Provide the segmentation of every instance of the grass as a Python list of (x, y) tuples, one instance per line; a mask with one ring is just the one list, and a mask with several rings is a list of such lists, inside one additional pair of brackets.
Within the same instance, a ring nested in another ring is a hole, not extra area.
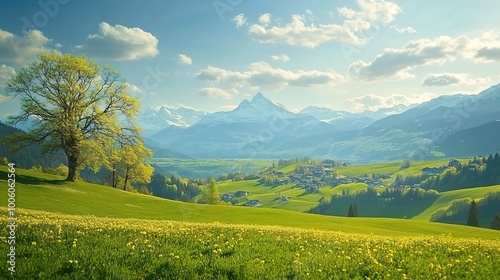
[[(500, 240), (457, 239), (449, 236), (385, 237), (362, 234), (348, 234), (336, 232), (287, 228), (276, 226), (252, 226), (126, 219), (115, 219), (65, 215), (30, 210), (18, 212), (20, 216), (16, 239), (16, 274), (11, 274), (5, 269), (0, 271), (0, 279), (233, 279), (456, 279), (493, 279), (500, 274), (497, 261), (500, 257)], [(8, 235), (6, 221), (0, 222), (4, 236)], [(1, 237), (2, 244), (7, 238)]]
[[(413, 221), (382, 218), (350, 218), (316, 215), (278, 209), (225, 206), (215, 206), (186, 203), (126, 192), (108, 187), (82, 182), (73, 183), (61, 182), (62, 177), (34, 172), (20, 169), (16, 169), (17, 184), (16, 189), (16, 203), (18, 208), (35, 210), (74, 215), (90, 215), (98, 217), (182, 221), (206, 223), (220, 222), (228, 224), (271, 225), (309, 229), (340, 231), (348, 233), (360, 233), (382, 235), (420, 235), (425, 234), (432, 235), (451, 234), (457, 237), (480, 237), (488, 239), (498, 238), (498, 233), (490, 230), (443, 224), (424, 221)], [(3, 165), (0, 169), (0, 178), (7, 178), (6, 169)], [(7, 201), (7, 191), (0, 193), (0, 201)], [(2, 179), (0, 184), (6, 184), (6, 180)]]
[[(500, 274), (497, 261), (500, 257), (500, 243), (498, 231), (479, 228), (428, 222), (423, 220), (410, 220), (383, 218), (352, 218), (315, 215), (277, 209), (200, 205), (167, 200), (83, 182), (73, 183), (63, 182), (61, 177), (16, 168), (16, 215), (17, 219), (15, 252), (16, 260), (16, 273), (10, 274), (6, 264), (0, 272), (0, 279), (418, 279), (493, 279)], [(7, 219), (0, 220), (0, 250), (6, 254), (11, 249), (7, 243), (9, 232)], [(244, 181), (237, 187), (265, 189), (254, 181)], [(7, 185), (7, 169), (3, 165), (0, 169), (0, 185)], [(7, 201), (7, 188), (1, 188), (0, 201)], [(301, 191), (282, 186), (277, 188), (284, 192)], [(0, 214), (7, 215), (7, 207), (0, 207)], [(335, 187), (330, 191), (342, 191)], [(292, 203), (308, 203), (304, 200)]]
[(438, 199), (424, 211), (418, 215), (414, 217), (414, 219), (421, 220), (429, 220), (434, 212), (440, 209), (446, 209), (455, 200), (466, 198), (474, 199), (477, 201), (485, 197), (491, 192), (500, 192), (500, 185), (496, 185), (494, 186), (480, 187), (465, 189), (456, 190), (444, 192), (440, 193)]

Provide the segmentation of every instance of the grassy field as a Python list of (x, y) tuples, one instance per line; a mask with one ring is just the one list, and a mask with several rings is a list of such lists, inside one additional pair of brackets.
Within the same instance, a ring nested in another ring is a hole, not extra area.
[(175, 173), (182, 177), (194, 179), (199, 178), (217, 177), (222, 174), (241, 172), (248, 174), (253, 173), (257, 173), (263, 169), (272, 165), (272, 160), (254, 159), (186, 159), (164, 158), (153, 158), (149, 162), (171, 172)]
[[(276, 226), (252, 226), (146, 220), (142, 219), (114, 219), (66, 215), (30, 210), (19, 212), (20, 217), (17, 230), (16, 261), (16, 273), (11, 275), (5, 268), (0, 271), (0, 279), (233, 279), (495, 279), (500, 272), (497, 261), (500, 257), (500, 240), (459, 239), (446, 235), (432, 237), (428, 236), (387, 237), (381, 236), (288, 228)], [(3, 236), (7, 235), (6, 222), (2, 219)], [(8, 251), (7, 246), (2, 246), (2, 251)], [(7, 238), (1, 237), (3, 245)]]
[[(423, 221), (382, 218), (354, 218), (323, 216), (276, 209), (199, 205), (172, 201), (82, 182), (75, 183), (61, 182), (62, 177), (16, 169), (16, 214), (18, 218), (16, 232), (16, 274), (9, 274), (6, 261), (0, 271), (0, 279), (395, 279), (492, 279), (500, 273), (497, 262), (500, 257), (500, 243), (498, 231)], [(2, 219), (1, 251), (7, 254), (10, 250), (7, 240), (9, 233), (6, 219)], [(3, 165), (0, 169), (0, 185), (6, 186), (7, 169)], [(0, 201), (7, 201), (7, 190), (1, 187)], [(246, 181), (246, 188), (254, 187), (256, 182)], [(6, 207), (0, 207), (1, 214), (6, 216)]]

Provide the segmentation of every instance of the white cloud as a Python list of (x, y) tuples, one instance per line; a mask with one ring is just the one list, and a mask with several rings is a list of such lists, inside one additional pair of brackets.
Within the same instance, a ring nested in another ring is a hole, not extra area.
[(358, 0), (359, 10), (355, 10), (345, 7), (340, 8), (337, 10), (339, 14), (345, 20), (340, 24), (312, 24), (314, 17), (312, 11), (307, 10), (305, 15), (293, 14), (289, 23), (270, 26), (270, 21), (271, 15), (267, 13), (260, 16), (257, 23), (250, 25), (248, 29), (250, 35), (256, 38), (260, 43), (284, 44), (302, 46), (310, 48), (314, 48), (319, 45), (328, 42), (338, 42), (359, 45), (365, 44), (368, 38), (361, 38), (356, 35), (356, 32), (367, 30), (373, 26), (369, 22), (388, 23), (394, 20), (396, 15), (401, 12), (401, 8), (396, 4), (382, 0)]
[(440, 64), (454, 60), (464, 50), (466, 41), (465, 37), (452, 38), (447, 36), (443, 36), (432, 39), (421, 39), (409, 42), (403, 47), (398, 49), (390, 48), (384, 49), (383, 53), (377, 56), (374, 61), (370, 63), (362, 61), (353, 62), (349, 67), (349, 71), (351, 75), (363, 80), (371, 81), (378, 79), (403, 79), (413, 77), (409, 71), (419, 65)]
[(200, 72), (196, 74), (197, 79), (218, 83), (227, 83), (236, 88), (249, 87), (253, 89), (273, 89), (278, 90), (288, 86), (306, 87), (322, 85), (335, 85), (345, 81), (344, 77), (333, 71), (302, 70), (294, 71), (287, 70), (280, 68), (275, 68), (264, 62), (256, 62), (250, 64), (247, 71), (232, 71), (210, 66), (204, 69)]
[(192, 59), (188, 56), (184, 54), (179, 54), (177, 59), (178, 63), (188, 65), (192, 65)]
[(11, 33), (0, 29), (0, 61), (11, 62), (19, 65), (23, 65), (36, 57), (41, 52), (46, 52), (51, 50), (47, 45), (51, 44), (53, 40), (46, 38), (40, 30), (31, 30), (23, 34), (22, 38)]
[(269, 13), (265, 13), (263, 14), (259, 17), (258, 22), (263, 25), (266, 26), (270, 23), (271, 19), (271, 14)]
[(232, 99), (233, 95), (238, 93), (237, 90), (233, 89), (229, 91), (226, 91), (220, 88), (214, 87), (208, 87), (200, 89), (199, 94), (205, 96), (216, 98), (228, 99)]
[(348, 100), (353, 104), (355, 110), (370, 110), (374, 111), (383, 108), (387, 108), (402, 104), (403, 105), (410, 105), (424, 102), (436, 97), (436, 95), (432, 93), (423, 93), (419, 94), (399, 95), (395, 94), (387, 96), (373, 95), (375, 94), (366, 95), (354, 98)]
[(15, 69), (4, 64), (0, 66), (0, 88), (4, 87), (7, 80), (15, 75), (16, 73)]
[(334, 41), (347, 43), (357, 45), (363, 44), (365, 41), (359, 38), (347, 27), (334, 24), (330, 24), (326, 25), (322, 24), (318, 25), (306, 25), (304, 16), (295, 14), (292, 18), (291, 22), (286, 24), (283, 26), (272, 26), (268, 28), (266, 25), (253, 24), (249, 28), (249, 33), (262, 43), (282, 43), (290, 45), (296, 45), (310, 48), (314, 48), (319, 45), (330, 41)]
[(239, 28), (246, 24), (247, 19), (245, 17), (243, 13), (239, 13), (241, 14), (236, 15), (232, 20), (235, 24), (237, 28)]
[(75, 47), (84, 53), (94, 57), (116, 60), (134, 60), (145, 57), (155, 57), (159, 52), (157, 48), (158, 41), (157, 38), (150, 33), (136, 27), (134, 28), (130, 28), (120, 25), (112, 26), (105, 22), (99, 24), (99, 34), (88, 35), (83, 44)]
[(392, 25), (391, 28), (395, 30), (399, 33), (414, 33), (417, 31), (411, 27), (407, 26), (409, 27), (400, 28), (395, 25)]
[(382, 0), (358, 0), (357, 2), (360, 7), (360, 11), (356, 11), (346, 7), (339, 8), (338, 11), (340, 15), (348, 19), (363, 19), (367, 21), (373, 21), (377, 22), (386, 23), (392, 22), (395, 18), (402, 10), (397, 4), (390, 2)]
[(283, 54), (279, 55), (273, 55), (271, 56), (272, 60), (276, 61), (280, 61), (285, 62), (290, 61), (290, 59), (286, 54)]
[(475, 78), (477, 79), (471, 78), (468, 74), (462, 73), (437, 73), (433, 74), (429, 74), (423, 79), (422, 84), (424, 86), (446, 86), (451, 85), (455, 86), (460, 85), (483, 86), (489, 84), (491, 80), (488, 78)]

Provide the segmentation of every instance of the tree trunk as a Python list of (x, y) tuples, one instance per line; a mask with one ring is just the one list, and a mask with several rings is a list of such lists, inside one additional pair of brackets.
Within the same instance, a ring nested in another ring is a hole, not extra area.
[(126, 190), (128, 180), (129, 174), (129, 168), (127, 165), (126, 170), (126, 174), (124, 180), (124, 185), (123, 190)]
[(66, 181), (76, 182), (77, 180), (77, 156), (72, 155), (68, 155), (67, 157), (68, 163), (68, 175), (66, 179)]

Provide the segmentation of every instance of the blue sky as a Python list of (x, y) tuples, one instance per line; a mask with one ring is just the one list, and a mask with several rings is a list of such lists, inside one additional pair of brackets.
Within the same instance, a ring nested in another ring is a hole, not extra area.
[[(138, 96), (143, 106), (182, 105), (210, 112), (232, 109), (244, 99), (250, 99), (257, 91), (295, 111), (311, 105), (339, 110), (355, 111), (422, 102), (443, 94), (474, 93), (500, 82), (500, 29), (496, 20), (500, 7), (495, 1), (365, 0), (352, 1), (230, 0), (111, 1), (42, 0), (38, 1), (11, 1), (0, 4), (0, 94), (6, 93), (3, 84), (18, 69), (34, 58), (38, 52), (55, 50), (86, 55), (102, 64), (108, 64), (120, 71), (130, 85), (130, 93)], [(0, 120), (18, 109), (18, 102), (0, 95)]]

